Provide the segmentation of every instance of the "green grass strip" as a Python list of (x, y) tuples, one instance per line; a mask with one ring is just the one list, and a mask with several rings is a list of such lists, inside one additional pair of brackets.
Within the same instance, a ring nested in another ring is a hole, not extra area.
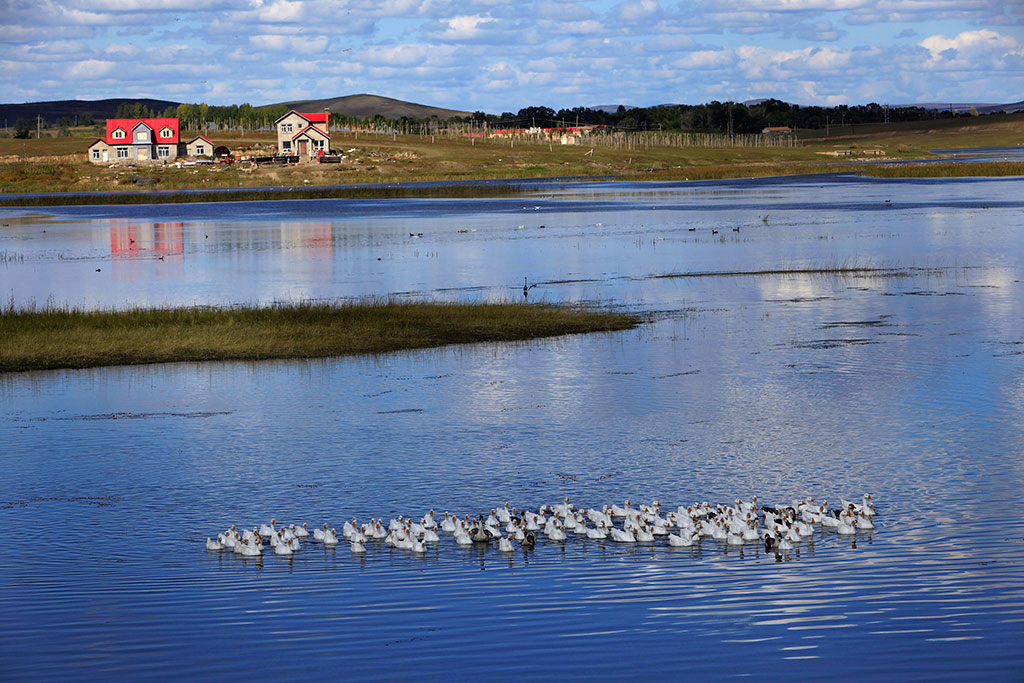
[(638, 316), (577, 306), (534, 303), (435, 303), (376, 300), (342, 304), (304, 303), (264, 307), (135, 309), (91, 312), (72, 309), (17, 310), (10, 305), (0, 312), (0, 372), (188, 361), (309, 358), (385, 352), (478, 342), (513, 341), (570, 334), (625, 330), (643, 322)]

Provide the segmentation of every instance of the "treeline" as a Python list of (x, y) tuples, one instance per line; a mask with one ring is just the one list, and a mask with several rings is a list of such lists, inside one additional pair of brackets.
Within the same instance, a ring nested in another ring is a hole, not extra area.
[(794, 129), (821, 129), (831, 125), (844, 125), (946, 119), (962, 114), (919, 107), (890, 108), (876, 103), (852, 106), (844, 105), (826, 108), (816, 106), (804, 107), (769, 98), (756, 104), (714, 101), (698, 105), (667, 105), (628, 109), (622, 105), (612, 112), (579, 107), (555, 111), (547, 107), (527, 107), (515, 113), (506, 112), (498, 116), (475, 112), (472, 119), (493, 128), (561, 127), (580, 125), (605, 125), (624, 130), (645, 130), (718, 132), (730, 134), (755, 134), (767, 127), (787, 126)]
[[(769, 98), (756, 104), (715, 101), (698, 105), (665, 105), (641, 108), (618, 107), (615, 112), (582, 107), (557, 110), (536, 105), (494, 116), (480, 111), (469, 117), (449, 119), (388, 119), (380, 115), (373, 117), (350, 117), (338, 112), (331, 112), (332, 127), (348, 127), (357, 129), (418, 134), (443, 134), (454, 129), (467, 132), (513, 128), (565, 128), (580, 125), (604, 125), (619, 131), (697, 132), (736, 135), (759, 134), (764, 128), (787, 126), (794, 129), (825, 129), (829, 126), (854, 126), (861, 124), (944, 119), (970, 115), (966, 113), (913, 107), (891, 108), (879, 104), (827, 107), (804, 107)], [(271, 129), (275, 121), (288, 112), (284, 105), (256, 107), (249, 104), (218, 106), (201, 103), (179, 104), (155, 112), (142, 102), (128, 101), (118, 105), (117, 118), (169, 117), (179, 119), (182, 129), (214, 131), (219, 130), (253, 131)], [(27, 137), (39, 127), (49, 129), (55, 125), (63, 133), (72, 126), (94, 124), (91, 114), (83, 114), (75, 120), (65, 116), (54, 122), (18, 119), (14, 127), (15, 136)], [(96, 129), (102, 135), (102, 121), (96, 120)]]
[[(604, 125), (627, 131), (689, 131), (734, 134), (756, 134), (766, 127), (782, 127), (816, 129), (842, 125), (929, 120), (957, 116), (953, 112), (915, 107), (892, 108), (877, 104), (829, 107), (802, 107), (770, 98), (754, 105), (715, 101), (698, 105), (668, 105), (628, 109), (622, 106), (613, 112), (580, 107), (557, 110), (541, 106), (533, 106), (495, 116), (477, 111), (469, 118), (419, 120), (405, 118), (389, 120), (382, 116), (363, 118), (332, 112), (332, 125), (395, 130), (415, 133), (437, 131), (442, 123), (468, 123), (481, 128), (563, 128), (581, 125)], [(203, 104), (181, 104), (156, 113), (137, 103), (125, 103), (118, 108), (118, 118), (158, 116), (179, 118), (182, 128), (191, 130), (214, 129), (253, 130), (268, 129), (289, 110), (285, 106), (255, 107), (249, 104), (218, 106)]]

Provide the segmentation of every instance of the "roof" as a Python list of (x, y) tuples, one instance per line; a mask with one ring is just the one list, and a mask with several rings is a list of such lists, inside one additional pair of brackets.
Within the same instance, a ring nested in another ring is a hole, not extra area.
[(329, 112), (322, 112), (320, 113), (300, 113), (301, 117), (302, 116), (312, 123), (327, 123), (329, 118)]
[[(179, 118), (135, 118), (117, 119), (106, 119), (106, 135), (103, 140), (109, 144), (130, 144), (130, 139), (115, 140), (112, 136), (113, 132), (119, 128), (123, 130), (128, 134), (141, 123), (153, 129), (157, 134), (151, 143), (170, 144), (175, 144), (179, 142)], [(165, 128), (170, 128), (173, 135), (169, 138), (159, 138), (159, 131)]]
[(297, 133), (292, 137), (292, 141), (305, 134), (309, 137), (312, 137), (308, 134), (312, 131), (319, 135), (328, 139), (330, 138), (329, 134), (325, 132), (316, 126), (311, 125), (304, 128)]
[(203, 135), (197, 135), (185, 144), (191, 144), (200, 139), (212, 145), (214, 143)]
[(292, 114), (295, 114), (304, 119), (311, 124), (322, 124), (317, 127), (319, 131), (325, 134), (329, 137), (328, 129), (330, 112), (310, 113), (304, 113), (294, 110), (290, 110), (284, 115), (280, 117), (275, 121), (275, 125), (283, 119)]

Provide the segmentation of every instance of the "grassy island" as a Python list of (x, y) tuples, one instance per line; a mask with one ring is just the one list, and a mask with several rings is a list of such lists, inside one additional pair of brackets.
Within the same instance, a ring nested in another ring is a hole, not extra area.
[(264, 307), (135, 309), (93, 312), (70, 309), (16, 310), (11, 306), (0, 312), (0, 372), (188, 361), (312, 358), (438, 347), (443, 345), (492, 341), (513, 341), (570, 334), (630, 329), (643, 321), (637, 316), (605, 310), (541, 303), (430, 303), (375, 300), (343, 304), (305, 303)]

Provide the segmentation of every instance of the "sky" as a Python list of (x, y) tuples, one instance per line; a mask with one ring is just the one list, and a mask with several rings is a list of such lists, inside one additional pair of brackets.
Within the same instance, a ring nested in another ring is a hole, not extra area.
[(367, 93), (452, 109), (498, 113), (533, 106), (565, 108), (625, 103), (632, 106), (773, 98), (804, 105), (939, 103), (1006, 103), (1024, 100), (1024, 0), (641, 0), (624, 2), (553, 0), (0, 0), (0, 99), (8, 103), (48, 100), (142, 97), (217, 105), (249, 103), (254, 105)]

